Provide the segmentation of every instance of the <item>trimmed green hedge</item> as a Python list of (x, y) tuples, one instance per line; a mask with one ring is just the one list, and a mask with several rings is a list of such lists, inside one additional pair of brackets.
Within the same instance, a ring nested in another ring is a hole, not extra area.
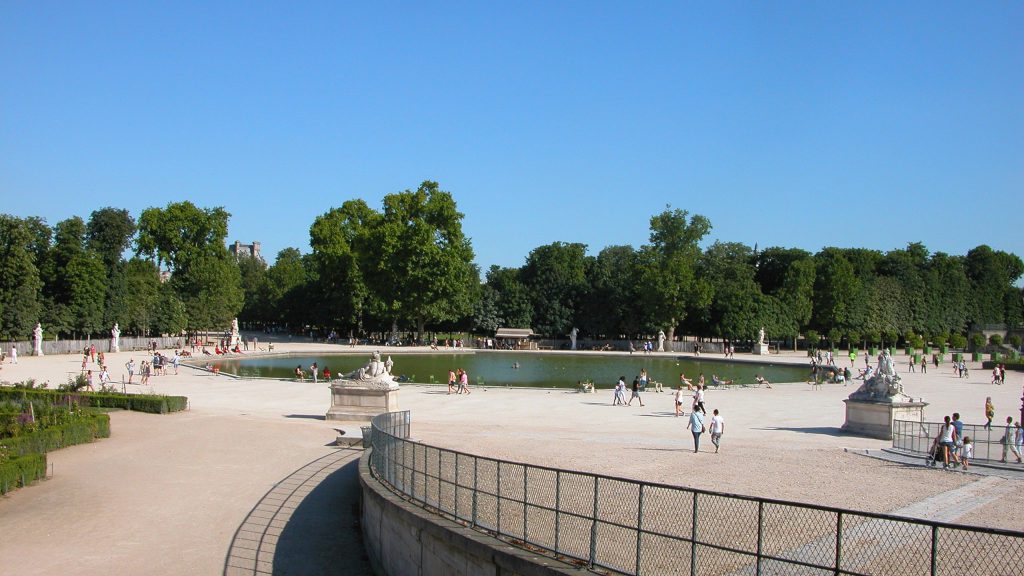
[(52, 405), (67, 405), (76, 404), (82, 407), (117, 408), (150, 413), (164, 414), (170, 412), (185, 410), (188, 405), (188, 397), (178, 396), (148, 395), (136, 394), (118, 394), (86, 392), (70, 392), (58, 390), (42, 390), (7, 388), (0, 388), (0, 400), (41, 400)]
[(37, 453), (29, 454), (0, 462), (0, 494), (4, 494), (16, 488), (21, 487), (45, 477), (47, 465), (46, 453)]
[(108, 414), (96, 414), (82, 415), (76, 420), (12, 438), (0, 439), (0, 446), (6, 447), (10, 456), (14, 458), (36, 453), (43, 453), (53, 450), (73, 445), (91, 442), (97, 438), (108, 438), (110, 434), (110, 419)]
[(1004, 364), (1007, 370), (1024, 371), (1024, 361), (1011, 361), (1001, 360), (999, 361), (985, 361), (982, 363), (983, 369), (991, 371), (997, 364)]

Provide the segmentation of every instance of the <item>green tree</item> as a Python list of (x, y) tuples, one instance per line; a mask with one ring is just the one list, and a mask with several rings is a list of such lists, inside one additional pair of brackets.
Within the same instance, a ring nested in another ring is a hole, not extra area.
[(227, 233), (230, 214), (221, 207), (209, 209), (200, 209), (189, 201), (168, 204), (166, 208), (148, 208), (143, 211), (138, 221), (138, 235), (136, 239), (136, 252), (154, 259), (158, 265), (166, 265), (175, 271), (187, 267), (191, 261), (207, 255), (218, 256), (227, 251), (224, 244)]
[(1024, 262), (1016, 255), (1000, 251), (995, 251), (984, 244), (969, 251), (965, 258), (966, 273), (970, 282), (974, 307), (972, 321), (981, 324), (1004, 323), (1007, 319), (1007, 297), (1009, 292), (1017, 292), (1013, 285), (1024, 272)]
[(111, 283), (108, 313), (105, 324), (118, 323), (123, 332), (140, 336), (148, 336), (154, 329), (158, 329), (158, 310), (162, 289), (159, 270), (154, 262), (138, 258), (132, 258), (119, 267), (119, 271)]
[(672, 342), (676, 328), (686, 319), (689, 310), (706, 307), (710, 302), (710, 288), (696, 276), (696, 270), (701, 251), (698, 244), (711, 230), (710, 220), (700, 215), (690, 217), (687, 211), (667, 207), (665, 211), (652, 217), (650, 223), (651, 233), (649, 243), (640, 250), (639, 279), (642, 284), (641, 300), (649, 316), (657, 326), (665, 326), (666, 338)]
[(136, 230), (135, 220), (127, 210), (110, 207), (106, 207), (92, 212), (86, 228), (86, 237), (88, 249), (98, 254), (109, 272), (112, 273), (122, 261), (122, 254), (130, 245)]
[(312, 261), (317, 279), (310, 287), (317, 305), (315, 313), (327, 323), (344, 326), (361, 333), (363, 320), (371, 309), (376, 308), (373, 294), (365, 282), (364, 267), (374, 266), (372, 250), (374, 240), (370, 235), (378, 226), (381, 216), (370, 208), (363, 200), (349, 200), (341, 206), (317, 217), (310, 229), (310, 242), (312, 249)]
[(639, 253), (631, 246), (610, 246), (601, 250), (596, 257), (588, 261), (586, 272), (586, 284), (590, 287), (582, 304), (582, 313), (577, 320), (582, 331), (595, 337), (614, 338), (624, 335), (633, 336), (639, 334), (643, 316), (639, 308), (639, 294), (641, 288), (636, 281), (639, 262)]
[(371, 231), (372, 242), (367, 252), (373, 256), (366, 272), (372, 288), (379, 296), (385, 312), (395, 321), (407, 320), (415, 326), (419, 337), (423, 336), (427, 323), (450, 321), (470, 316), (473, 304), (471, 297), (479, 280), (479, 274), (473, 263), (474, 256), (471, 244), (462, 231), (463, 214), (459, 212), (451, 193), (440, 190), (437, 182), (424, 181), (417, 190), (387, 195), (384, 199), (384, 210), (378, 226)]
[(815, 256), (816, 268), (815, 279), (813, 325), (826, 331), (835, 327), (842, 328), (845, 332), (854, 331), (861, 332), (864, 328), (858, 318), (862, 315), (856, 310), (864, 304), (860, 300), (862, 287), (860, 279), (855, 275), (853, 266), (838, 248), (825, 248)]
[(578, 243), (555, 242), (535, 249), (529, 254), (521, 276), (523, 283), (531, 297), (533, 307), (534, 331), (550, 336), (560, 336), (568, 334), (574, 326), (581, 301), (587, 290), (585, 256), (586, 246)]
[(34, 260), (32, 249), (34, 237), (29, 222), (3, 213), (0, 217), (0, 335), (6, 339), (18, 339), (27, 337), (39, 320), (41, 305), (40, 300), (42, 285)]
[(72, 217), (57, 224), (54, 229), (54, 244), (51, 251), (50, 263), (53, 267), (53, 276), (43, 285), (47, 303), (46, 316), (47, 322), (53, 331), (74, 335), (85, 335), (98, 333), (102, 327), (104, 311), (107, 299), (107, 283), (109, 276), (99, 255), (86, 249), (86, 224), (80, 217)]
[(243, 255), (237, 258), (240, 275), (240, 282), (244, 293), (243, 306), (239, 314), (239, 321), (260, 325), (265, 325), (269, 322), (270, 306), (267, 300), (267, 294), (270, 288), (269, 284), (266, 264), (262, 259), (249, 255)]
[(501, 321), (501, 326), (515, 328), (532, 328), (533, 310), (528, 290), (521, 277), (521, 270), (517, 268), (505, 268), (493, 266), (487, 271), (486, 286), (495, 292), (497, 313)]
[(222, 253), (218, 255), (204, 254), (192, 257), (187, 266), (175, 272), (171, 277), (170, 284), (177, 298), (184, 304), (188, 314), (188, 329), (226, 329), (242, 308), (244, 294), (240, 285), (240, 270), (221, 244)]
[(716, 241), (705, 252), (699, 262), (699, 275), (710, 284), (712, 296), (711, 303), (707, 319), (709, 323), (708, 327), (713, 335), (730, 338), (756, 339), (761, 327), (762, 315), (758, 309), (759, 305), (769, 305), (767, 300), (762, 300), (759, 287), (755, 280), (755, 269), (753, 265), (753, 252), (751, 248), (740, 243), (724, 243)]
[(304, 319), (304, 310), (308, 304), (302, 297), (307, 275), (302, 256), (297, 248), (286, 248), (279, 252), (274, 264), (267, 270), (267, 287), (266, 298), (269, 309), (277, 311), (270, 321), (301, 327)]

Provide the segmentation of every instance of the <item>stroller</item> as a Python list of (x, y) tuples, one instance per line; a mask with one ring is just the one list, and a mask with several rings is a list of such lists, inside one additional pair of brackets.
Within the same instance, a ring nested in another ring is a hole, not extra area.
[(938, 461), (941, 460), (944, 462), (944, 448), (938, 441), (938, 439), (934, 439), (926, 457), (925, 463), (926, 467), (936, 467)]

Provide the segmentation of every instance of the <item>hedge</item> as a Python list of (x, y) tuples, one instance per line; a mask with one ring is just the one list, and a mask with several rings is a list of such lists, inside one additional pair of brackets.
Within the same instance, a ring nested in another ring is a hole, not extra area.
[(1007, 370), (1024, 371), (1024, 361), (1012, 361), (1003, 360), (999, 361), (984, 361), (982, 364), (984, 370), (991, 370), (996, 366), (1000, 364), (1004, 365)]
[(46, 476), (47, 460), (45, 453), (34, 453), (10, 459), (0, 462), (0, 494), (4, 494), (16, 488), (24, 486)]
[(11, 457), (19, 457), (31, 454), (44, 453), (53, 450), (73, 445), (91, 442), (97, 438), (108, 438), (110, 434), (110, 415), (101, 413), (84, 415), (73, 421), (62, 424), (12, 438), (0, 439), (0, 446), (6, 447)]
[(72, 392), (57, 390), (43, 390), (7, 388), (0, 388), (0, 400), (42, 400), (52, 405), (63, 405), (76, 404), (82, 407), (117, 408), (150, 413), (164, 414), (170, 412), (185, 410), (188, 405), (188, 397), (180, 396), (148, 395), (138, 394), (118, 394), (87, 392)]

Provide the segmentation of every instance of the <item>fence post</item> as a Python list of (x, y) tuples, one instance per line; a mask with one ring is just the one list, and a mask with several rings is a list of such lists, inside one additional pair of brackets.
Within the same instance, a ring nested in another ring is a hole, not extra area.
[(412, 463), (410, 483), (410, 495), (415, 501), (416, 499), (416, 444), (411, 444), (412, 452)]
[(637, 536), (636, 547), (635, 572), (636, 576), (640, 576), (641, 570), (642, 538), (643, 506), (645, 484), (641, 483), (639, 486), (638, 505), (637, 516)]
[(937, 573), (937, 560), (938, 538), (938, 531), (939, 529), (937, 525), (933, 525), (932, 528), (931, 557), (931, 564), (930, 575), (935, 576)]
[(559, 542), (560, 524), (560, 500), (561, 470), (556, 470), (556, 483), (555, 506), (555, 522), (554, 545), (554, 551), (556, 554), (560, 552)]
[(596, 557), (597, 532), (598, 500), (599, 479), (596, 475), (592, 477), (594, 481), (593, 494), (593, 499), (592, 520), (591, 533), (590, 550), (589, 567), (594, 568)]
[(691, 576), (695, 576), (697, 572), (697, 540), (698, 496), (698, 492), (694, 491), (693, 494), (691, 523), (691, 561), (690, 572)]
[(837, 513), (836, 539), (835, 558), (835, 569), (834, 573), (838, 576), (841, 574), (842, 560), (843, 521), (843, 514), (841, 511)]
[(529, 467), (524, 464), (523, 471), (523, 540), (528, 541), (527, 535), (528, 533), (528, 510), (527, 506), (528, 496), (528, 473)]
[(756, 550), (757, 554), (756, 559), (756, 572), (757, 576), (760, 576), (762, 572), (763, 538), (763, 521), (764, 523), (763, 514), (764, 501), (758, 499), (758, 514), (757, 537), (757, 544)]
[(496, 524), (495, 528), (498, 534), (503, 534), (501, 527), (501, 506), (502, 502), (501, 491), (501, 479), (502, 475), (501, 470), (501, 463), (500, 459), (496, 464)]
[(477, 527), (478, 517), (478, 458), (474, 456), (473, 459), (473, 476), (472, 509), (472, 526)]
[(458, 492), (460, 484), (459, 467), (459, 455), (457, 452), (455, 455), (455, 471), (454, 494), (454, 514), (457, 519), (461, 518), (458, 513), (458, 505), (459, 503)]

